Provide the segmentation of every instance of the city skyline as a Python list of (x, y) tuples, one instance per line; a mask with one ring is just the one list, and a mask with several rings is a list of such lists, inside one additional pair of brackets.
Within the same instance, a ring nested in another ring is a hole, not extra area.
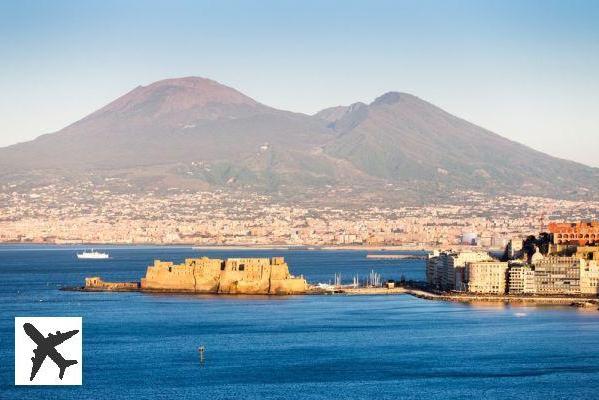
[[(598, 167), (593, 151), (599, 144), (595, 111), (599, 105), (598, 51), (599, 31), (594, 23), (599, 13), (599, 6), (590, 2), (527, 2), (498, 3), (448, 2), (443, 4), (403, 2), (379, 2), (369, 5), (351, 2), (339, 7), (333, 3), (264, 3), (259, 7), (239, 2), (220, 4), (180, 2), (170, 7), (165, 3), (88, 3), (84, 6), (60, 2), (44, 5), (10, 2), (0, 5), (1, 52), (6, 60), (0, 67), (0, 88), (9, 95), (0, 100), (0, 112), (5, 116), (0, 123), (0, 146), (6, 146), (61, 129), (97, 109), (124, 92), (159, 79), (182, 76), (204, 76), (236, 88), (263, 103), (279, 108), (310, 114), (330, 106), (347, 105), (355, 101), (369, 102), (382, 93), (394, 90), (411, 93), (490, 130), (543, 152)], [(563, 146), (563, 138), (576, 135), (586, 146)]]

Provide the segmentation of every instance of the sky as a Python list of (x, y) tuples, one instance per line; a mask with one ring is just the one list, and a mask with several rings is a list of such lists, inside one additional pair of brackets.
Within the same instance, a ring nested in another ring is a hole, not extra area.
[(83, 117), (139, 85), (171, 77), (198, 76), (210, 78), (237, 89), (256, 100), (273, 107), (310, 114), (331, 106), (370, 101), (389, 90), (411, 93), (469, 121), (548, 154), (599, 167), (599, 1), (553, 0), (454, 1), (450, 0), (384, 1), (321, 0), (275, 1), (116, 1), (4, 0), (0, 4), (0, 147), (22, 142), (59, 129)]

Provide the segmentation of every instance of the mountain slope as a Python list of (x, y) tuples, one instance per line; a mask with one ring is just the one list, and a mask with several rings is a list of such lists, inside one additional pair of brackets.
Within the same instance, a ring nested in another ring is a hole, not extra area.
[(405, 93), (389, 92), (368, 105), (348, 109), (338, 120), (329, 121), (331, 127), (337, 131), (337, 138), (326, 146), (326, 152), (335, 157), (348, 159), (358, 168), (373, 176), (396, 182), (414, 181), (442, 188), (455, 188), (537, 194), (563, 193), (577, 191), (597, 191), (599, 182), (599, 170), (576, 163), (549, 156), (507, 139), (454, 116), (414, 96)]
[[(207, 79), (190, 77), (160, 81), (144, 87), (138, 87), (99, 110), (58, 132), (42, 136), (32, 141), (0, 149), (0, 179), (33, 181), (42, 184), (54, 181), (58, 177), (83, 177), (93, 173), (97, 176), (116, 176), (130, 180), (133, 185), (143, 190), (153, 186), (161, 186), (206, 187), (239, 181), (266, 190), (273, 190), (283, 179), (275, 175), (284, 175), (300, 167), (314, 150), (319, 148), (333, 137), (322, 122), (307, 115), (278, 110), (259, 103), (233, 89)], [(320, 182), (323, 178), (319, 172), (306, 168), (301, 177), (308, 184), (314, 181)], [(309, 166), (319, 165), (310, 161)]]
[(198, 78), (183, 78), (161, 81), (145, 87), (139, 87), (85, 118), (56, 133), (42, 136), (33, 141), (12, 146), (2, 149), (2, 165), (9, 169), (56, 168), (76, 168), (92, 170), (96, 168), (116, 168), (234, 157), (239, 158), (258, 151), (260, 146), (266, 143), (292, 147), (300, 149), (324, 141), (317, 133), (326, 133), (322, 126), (307, 116), (273, 109), (258, 103), (235, 90), (206, 79)]
[(564, 197), (598, 196), (599, 190), (599, 170), (546, 155), (509, 140), (449, 114), (435, 106), (409, 94), (389, 92), (369, 104), (359, 103), (326, 109), (312, 116), (275, 109), (257, 102), (234, 89), (204, 78), (187, 77), (160, 81), (144, 87), (138, 87), (83, 119), (55, 133), (44, 135), (32, 141), (0, 149), (0, 182), (29, 186), (39, 185), (66, 179), (75, 184), (84, 179), (123, 182), (121, 190), (145, 190), (157, 188), (210, 188), (225, 187), (284, 193), (295, 192), (311, 196), (327, 188), (343, 187), (369, 194), (390, 197), (418, 197), (423, 201), (456, 190), (476, 190), (489, 193), (501, 192)]

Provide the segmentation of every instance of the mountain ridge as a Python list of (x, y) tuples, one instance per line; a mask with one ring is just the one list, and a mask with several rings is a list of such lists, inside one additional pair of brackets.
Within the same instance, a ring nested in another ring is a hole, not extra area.
[(388, 91), (367, 104), (362, 102), (327, 108), (313, 115), (301, 114), (269, 107), (232, 88), (206, 78), (186, 77), (168, 79), (137, 87), (80, 120), (56, 132), (40, 136), (32, 141), (0, 148), (0, 184), (13, 183), (33, 185), (64, 178), (76, 180), (91, 175), (101, 178), (120, 177), (136, 190), (167, 186), (175, 182), (181, 188), (214, 188), (219, 187), (270, 192), (317, 192), (320, 188), (343, 187), (399, 198), (403, 196), (425, 198), (456, 190), (474, 190), (491, 194), (504, 192), (565, 198), (597, 196), (599, 192), (599, 169), (550, 156), (508, 139), (453, 115), (413, 94)]

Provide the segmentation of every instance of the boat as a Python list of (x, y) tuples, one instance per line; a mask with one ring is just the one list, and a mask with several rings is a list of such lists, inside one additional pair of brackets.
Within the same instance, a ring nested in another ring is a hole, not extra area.
[(84, 251), (81, 253), (77, 253), (77, 258), (80, 259), (107, 259), (111, 256), (107, 253), (95, 251), (92, 248), (91, 251)]

